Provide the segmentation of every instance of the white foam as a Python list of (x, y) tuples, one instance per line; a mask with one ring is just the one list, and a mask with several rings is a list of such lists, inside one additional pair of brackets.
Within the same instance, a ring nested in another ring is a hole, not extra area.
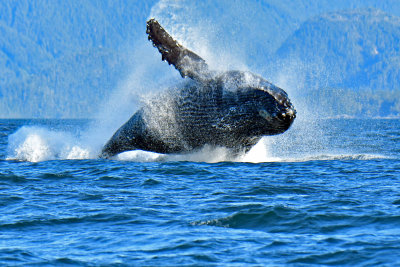
[[(344, 160), (365, 160), (384, 159), (388, 157), (379, 154), (347, 153), (333, 153), (329, 154), (317, 151), (310, 150), (300, 154), (287, 154), (286, 151), (274, 151), (277, 145), (266, 136), (245, 155), (234, 156), (229, 150), (223, 147), (218, 147), (206, 146), (201, 149), (191, 153), (179, 154), (163, 154), (139, 150), (129, 151), (116, 155), (113, 159), (122, 161), (145, 162), (159, 162), (180, 161), (203, 162), (211, 163), (224, 162), (247, 162), (252, 163), (275, 162), (296, 162), (319, 161)], [(15, 160), (35, 162), (50, 160), (81, 159), (96, 159), (101, 148), (82, 142), (82, 140), (88, 139), (75, 136), (67, 132), (50, 130), (45, 128), (39, 127), (24, 126), (9, 137), (7, 160)], [(293, 150), (297, 144), (293, 144)]]
[(124, 161), (145, 162), (152, 162), (163, 161), (166, 155), (157, 153), (139, 150), (132, 150), (134, 151), (129, 151), (121, 153), (115, 156), (113, 159)]
[(206, 145), (201, 149), (190, 153), (178, 154), (163, 154), (139, 150), (135, 150), (122, 153), (114, 157), (114, 159), (119, 160), (139, 162), (159, 162), (180, 161), (203, 162), (214, 163), (219, 162), (230, 161), (234, 161), (234, 159), (230, 153), (228, 149), (221, 147), (213, 147)]
[(84, 159), (91, 158), (91, 149), (81, 144), (78, 138), (67, 132), (49, 130), (45, 128), (37, 127), (24, 126), (13, 134), (9, 136), (8, 143), (8, 154), (7, 159), (35, 162), (42, 161), (60, 159)]
[(212, 163), (230, 161), (235, 161), (228, 149), (227, 149), (223, 147), (214, 147), (206, 145), (201, 149), (197, 151), (191, 153), (176, 155), (168, 155), (165, 159), (169, 161), (182, 161), (203, 162)]
[(249, 152), (242, 156), (237, 158), (238, 161), (243, 162), (255, 163), (268, 162), (272, 162), (281, 161), (281, 158), (280, 158), (276, 156), (272, 156), (269, 148), (269, 144), (267, 139), (266, 138), (262, 138)]

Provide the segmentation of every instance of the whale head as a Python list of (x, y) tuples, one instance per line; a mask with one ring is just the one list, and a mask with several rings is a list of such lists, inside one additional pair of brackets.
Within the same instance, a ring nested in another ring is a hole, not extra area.
[(244, 134), (259, 136), (270, 135), (274, 135), (282, 133), (289, 129), (296, 117), (296, 111), (287, 94), (284, 90), (276, 86), (259, 76), (246, 72), (241, 73), (235, 73), (236, 77), (236, 81), (240, 79), (240, 82), (236, 83), (237, 89), (240, 96), (240, 102), (244, 103), (244, 107), (246, 116), (243, 120), (242, 130)]
[(263, 81), (258, 88), (254, 89), (254, 104), (258, 115), (259, 124), (263, 125), (266, 127), (261, 127), (264, 132), (264, 135), (269, 135), (282, 133), (289, 129), (293, 122), (296, 117), (296, 111), (287, 94), (284, 90), (266, 81)]

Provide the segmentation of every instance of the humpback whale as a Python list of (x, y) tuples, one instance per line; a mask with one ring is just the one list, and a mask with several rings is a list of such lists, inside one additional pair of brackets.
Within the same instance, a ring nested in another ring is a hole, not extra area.
[(260, 140), (262, 136), (281, 134), (289, 129), (296, 116), (296, 112), (285, 91), (269, 82), (260, 76), (249, 72), (235, 70), (222, 72), (210, 70), (205, 60), (195, 53), (184, 47), (171, 37), (165, 29), (154, 19), (150, 19), (147, 23), (147, 30), (148, 38), (161, 54), (162, 60), (175, 67), (184, 79), (184, 82), (152, 99), (142, 107), (123, 125), (117, 130), (103, 148), (100, 157), (109, 158), (122, 152), (136, 149), (161, 153), (180, 153), (189, 152), (200, 149), (206, 145), (226, 147), (236, 154), (246, 152)]

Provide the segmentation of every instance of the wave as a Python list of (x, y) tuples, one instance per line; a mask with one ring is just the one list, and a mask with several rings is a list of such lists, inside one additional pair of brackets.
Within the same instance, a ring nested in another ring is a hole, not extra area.
[(277, 205), (272, 207), (259, 207), (251, 209), (238, 211), (225, 217), (207, 220), (197, 221), (190, 223), (193, 225), (200, 225), (222, 227), (226, 228), (241, 229), (257, 230), (269, 232), (286, 232), (303, 234), (306, 233), (320, 233), (329, 234), (347, 231), (356, 228), (360, 229), (368, 225), (399, 225), (399, 215), (375, 215), (365, 214), (361, 215), (356, 213), (337, 211), (339, 212), (321, 213), (308, 212), (297, 208)]
[(177, 161), (181, 161), (202, 162), (213, 163), (231, 161), (235, 161), (235, 157), (233, 157), (229, 150), (223, 147), (214, 147), (205, 145), (202, 149), (190, 153), (178, 154), (163, 154), (152, 152), (137, 150), (125, 152), (118, 155), (114, 158), (118, 160), (133, 161), (144, 162), (150, 162), (159, 161), (164, 162)]
[(391, 158), (383, 155), (375, 154), (316, 154), (314, 155), (305, 155), (297, 157), (292, 157), (280, 158), (279, 157), (277, 161), (282, 162), (298, 162), (319, 161), (331, 161), (338, 160), (342, 161), (351, 160), (368, 160), (385, 159), (389, 159)]
[(337, 161), (365, 160), (390, 159), (390, 157), (377, 154), (320, 154), (308, 155), (284, 156), (282, 157), (269, 155), (267, 150), (262, 150), (261, 147), (255, 147), (255, 150), (243, 155), (237, 156), (230, 154), (228, 149), (221, 147), (214, 148), (209, 146), (207, 146), (202, 149), (193, 153), (181, 154), (162, 154), (138, 150), (130, 151), (122, 153), (113, 158), (117, 160), (139, 162), (162, 162), (179, 161), (202, 162), (210, 163), (227, 162), (256, 163), (283, 162), (298, 162), (321, 161), (332, 161), (339, 160)]
[[(273, 144), (268, 142), (267, 138), (263, 138), (258, 144), (251, 149), (248, 153), (240, 155), (234, 155), (227, 149), (223, 147), (218, 147), (206, 146), (199, 150), (191, 153), (177, 154), (163, 154), (138, 150), (128, 151), (115, 156), (113, 160), (141, 162), (160, 162), (183, 161), (215, 163), (220, 162), (238, 162), (253, 163), (276, 162), (296, 162), (319, 161), (346, 160), (364, 160), (387, 159), (389, 157), (377, 154), (349, 153), (328, 154), (315, 151), (304, 151), (300, 154), (292, 154), (276, 151), (271, 152)], [(31, 126), (24, 126), (16, 132), (9, 136), (7, 152), (7, 160), (12, 160), (36, 162), (52, 160), (93, 159), (97, 159), (101, 148), (100, 144), (92, 144), (88, 142), (88, 138), (80, 137), (68, 132), (52, 130), (41, 127)]]

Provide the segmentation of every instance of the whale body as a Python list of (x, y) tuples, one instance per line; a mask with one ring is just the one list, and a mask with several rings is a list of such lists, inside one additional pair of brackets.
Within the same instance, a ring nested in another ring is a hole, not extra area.
[(168, 90), (159, 96), (152, 99), (141, 108), (123, 125), (119, 128), (103, 148), (101, 157), (108, 158), (122, 152), (136, 149), (161, 153), (175, 153), (190, 152), (201, 148), (206, 145), (227, 147), (234, 153), (246, 152), (260, 140), (262, 136), (281, 134), (289, 129), (296, 116), (296, 112), (285, 91), (252, 72), (236, 71), (220, 72), (209, 70), (208, 66), (202, 58), (193, 52), (182, 46), (169, 35), (156, 20), (152, 19), (147, 22), (147, 33), (154, 46), (159, 50), (163, 59), (175, 67), (186, 81), (174, 88)]

